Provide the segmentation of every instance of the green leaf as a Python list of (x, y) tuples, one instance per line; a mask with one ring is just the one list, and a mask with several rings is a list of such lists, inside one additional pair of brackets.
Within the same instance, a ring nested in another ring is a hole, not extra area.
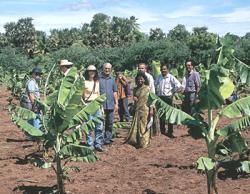
[(113, 129), (130, 129), (131, 125), (131, 123), (129, 122), (115, 122), (113, 125)]
[(199, 97), (200, 101), (198, 105), (201, 109), (206, 109), (209, 107), (213, 109), (216, 109), (221, 107), (224, 103), (225, 99), (226, 99), (231, 96), (234, 90), (234, 85), (232, 81), (230, 80), (229, 75), (229, 70), (224, 68), (221, 66), (215, 66), (215, 65), (211, 68), (212, 69), (205, 72), (207, 72), (206, 76), (207, 82), (202, 83), (202, 85), (201, 89), (199, 93)]
[(63, 79), (59, 89), (58, 97), (57, 102), (58, 106), (64, 110), (69, 103), (69, 102), (74, 94), (76, 90), (75, 83), (77, 79), (78, 75), (77, 73), (77, 69), (76, 67), (72, 67), (68, 73)]
[(250, 116), (250, 96), (243, 98), (236, 101), (222, 109), (219, 114), (220, 114), (229, 118), (241, 117), (246, 115)]
[(25, 108), (20, 107), (16, 107), (14, 111), (16, 116), (21, 118), (25, 120), (34, 119), (36, 118), (36, 114), (32, 111)]
[(200, 157), (197, 161), (197, 166), (198, 170), (208, 171), (213, 169), (215, 167), (215, 163), (213, 162), (211, 158), (204, 157)]
[(14, 116), (13, 115), (13, 120), (15, 124), (25, 131), (32, 136), (37, 137), (41, 137), (45, 134), (42, 131), (36, 128), (31, 125), (26, 121), (18, 117)]
[(89, 148), (85, 146), (83, 146), (72, 144), (70, 144), (65, 146), (60, 150), (60, 154), (65, 157), (73, 157), (77, 158), (79, 157), (84, 158), (84, 161), (89, 163), (97, 161), (97, 158), (94, 152)]
[(238, 59), (236, 59), (236, 69), (238, 70), (240, 79), (243, 84), (247, 84), (249, 87), (250, 83), (250, 67)]
[(240, 154), (244, 154), (248, 149), (246, 141), (241, 135), (239, 132), (235, 132), (237, 133), (233, 133), (228, 136), (223, 142), (223, 146), (231, 153), (232, 153), (236, 152)]
[(227, 136), (231, 133), (240, 131), (245, 130), (247, 126), (250, 126), (250, 116), (246, 116), (246, 117), (241, 118), (231, 123), (216, 131), (216, 134), (220, 136), (226, 137)]
[(101, 106), (106, 99), (105, 95), (102, 95), (100, 96), (94, 100), (89, 104), (86, 106), (80, 111), (76, 114), (75, 115), (70, 121), (70, 122), (69, 126), (71, 127), (82, 123), (88, 121), (88, 115), (92, 115), (96, 113), (96, 111), (100, 109), (101, 107)]
[(157, 114), (160, 118), (163, 114), (165, 114), (165, 118), (164, 118), (168, 123), (177, 124), (187, 124), (191, 120), (195, 120), (193, 117), (186, 113), (180, 110), (169, 105), (160, 99), (159, 97), (152, 93), (149, 94), (148, 103), (156, 106)]
[(243, 161), (242, 163), (241, 161), (241, 165), (240, 168), (239, 166), (237, 170), (244, 173), (250, 174), (250, 161)]

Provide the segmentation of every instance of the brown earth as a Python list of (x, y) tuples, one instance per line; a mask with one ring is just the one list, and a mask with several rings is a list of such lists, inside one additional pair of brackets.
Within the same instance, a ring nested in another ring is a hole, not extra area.
[[(121, 194), (154, 194), (158, 193), (171, 194), (201, 194), (206, 193), (206, 179), (205, 175), (197, 172), (195, 165), (198, 157), (207, 155), (204, 140), (195, 140), (187, 135), (187, 131), (185, 127), (177, 126), (174, 133), (178, 137), (173, 140), (161, 135), (152, 139), (150, 147), (145, 149), (136, 149), (129, 145), (123, 143), (127, 133), (124, 129), (119, 130), (119, 136), (114, 141), (112, 146), (107, 147), (108, 151), (105, 153), (98, 153), (100, 160), (94, 164), (78, 163), (70, 163), (71, 166), (78, 166), (81, 172), (70, 172), (71, 181), (66, 181), (66, 190), (68, 193), (81, 194), (108, 194), (112, 193)], [(31, 164), (25, 159), (28, 155), (36, 153), (38, 148), (36, 143), (26, 140), (21, 130), (11, 123), (10, 116), (7, 110), (7, 100), (8, 92), (1, 88), (2, 92), (0, 96), (0, 170), (0, 194), (17, 193), (29, 193), (27, 194), (49, 193), (56, 183), (56, 177), (52, 169), (39, 169)], [(229, 176), (220, 176), (217, 183), (220, 194), (246, 194), (250, 193), (250, 183), (249, 178), (235, 179)], [(244, 133), (248, 140), (250, 140), (250, 133)], [(226, 121), (220, 125), (224, 125)]]

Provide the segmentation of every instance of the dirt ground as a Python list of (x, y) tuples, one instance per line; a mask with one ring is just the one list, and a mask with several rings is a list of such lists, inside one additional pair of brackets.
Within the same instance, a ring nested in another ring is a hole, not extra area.
[[(152, 139), (150, 147), (145, 149), (136, 149), (129, 145), (123, 143), (128, 130), (123, 129), (119, 130), (119, 136), (114, 141), (113, 145), (107, 147), (108, 151), (104, 153), (97, 153), (100, 159), (99, 161), (93, 164), (79, 163), (70, 163), (71, 166), (78, 166), (81, 172), (70, 172), (71, 181), (66, 181), (66, 192), (74, 194), (108, 194), (112, 193), (121, 194), (183, 194), (203, 194), (207, 192), (205, 175), (198, 173), (196, 169), (196, 161), (199, 156), (206, 156), (206, 150), (204, 140), (195, 140), (188, 136), (186, 128), (178, 126), (174, 130), (174, 134), (178, 137), (173, 139), (161, 135)], [(7, 100), (8, 93), (1, 87), (0, 102), (0, 175), (1, 179), (0, 184), (0, 194), (17, 193), (33, 194), (44, 193), (50, 193), (56, 183), (56, 177), (52, 169), (40, 169), (28, 163), (26, 157), (37, 152), (37, 144), (26, 140), (21, 130), (11, 123), (10, 116), (7, 110)], [(235, 179), (230, 176), (223, 176), (223, 172), (221, 172), (217, 182), (218, 188), (220, 194), (250, 194), (250, 178), (245, 178)], [(250, 140), (250, 133), (244, 133), (248, 140)]]

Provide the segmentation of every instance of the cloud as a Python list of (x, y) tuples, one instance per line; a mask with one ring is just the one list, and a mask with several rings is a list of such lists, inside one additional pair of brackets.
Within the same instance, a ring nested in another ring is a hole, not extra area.
[(64, 7), (62, 8), (67, 9), (71, 11), (77, 11), (82, 9), (91, 8), (93, 7), (93, 4), (88, 0), (81, 0), (79, 1), (78, 1), (74, 3), (69, 3), (62, 6)]
[(193, 6), (184, 8), (171, 12), (170, 12), (163, 14), (166, 18), (176, 18), (187, 17), (191, 17), (202, 16), (204, 9), (204, 7), (202, 6)]
[(212, 17), (220, 19), (220, 21), (228, 23), (237, 23), (246, 22), (250, 22), (250, 7), (243, 7), (245, 8), (241, 7), (243, 8), (235, 8), (232, 12), (223, 14), (216, 14), (212, 15)]

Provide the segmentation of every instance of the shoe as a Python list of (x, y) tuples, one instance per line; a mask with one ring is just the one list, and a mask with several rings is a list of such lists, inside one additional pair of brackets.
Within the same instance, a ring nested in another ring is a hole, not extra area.
[(95, 147), (95, 150), (99, 152), (103, 152), (108, 151), (106, 149), (100, 146), (96, 146), (98, 147)]
[(111, 140), (106, 140), (108, 139), (104, 140), (104, 145), (110, 145), (112, 143)]

